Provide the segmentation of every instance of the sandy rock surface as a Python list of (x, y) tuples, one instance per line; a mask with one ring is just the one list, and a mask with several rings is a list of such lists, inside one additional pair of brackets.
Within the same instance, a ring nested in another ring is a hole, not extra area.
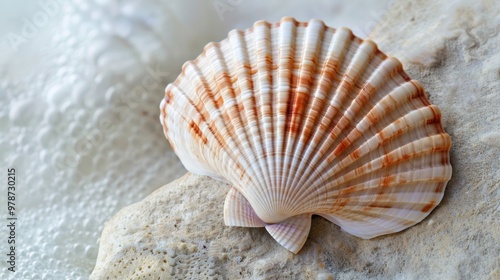
[(500, 225), (499, 221), (500, 159), (500, 34), (500, 3), (495, 1), (453, 2), (422, 0), (409, 2), (398, 2), (387, 10), (381, 23), (370, 36), (378, 43), (381, 50), (400, 59), (411, 77), (422, 82), (432, 102), (442, 109), (444, 128), (452, 136), (451, 162), (453, 166), (453, 175), (441, 204), (421, 223), (400, 233), (368, 240), (362, 240), (340, 231), (339, 227), (319, 217), (314, 217), (308, 241), (298, 255), (291, 254), (276, 243), (264, 229), (234, 228), (224, 226), (222, 209), (225, 195), (230, 186), (211, 179), (190, 174), (158, 190), (141, 202), (123, 209), (107, 224), (103, 233), (96, 267), (91, 278), (100, 280), (106, 276), (122, 278), (140, 276), (163, 279), (189, 277), (234, 279), (238, 278), (271, 279), (280, 277), (330, 279), (372, 278), (427, 279), (500, 279)]
[[(273, 279), (280, 278), (303, 279), (344, 279), (378, 277), (417, 278), (424, 279), (432, 275), (436, 279), (465, 279), (475, 276), (486, 279), (495, 279), (500, 271), (495, 270), (494, 241), (490, 233), (484, 244), (472, 240), (466, 241), (474, 236), (456, 236), (448, 229), (453, 222), (433, 215), (422, 223), (401, 233), (369, 240), (362, 240), (341, 231), (339, 227), (320, 217), (314, 217), (309, 238), (299, 254), (294, 255), (282, 247), (262, 228), (248, 228), (226, 227), (223, 222), (223, 204), (229, 185), (209, 178), (188, 173), (181, 178), (159, 189), (142, 201), (124, 208), (107, 223), (101, 238), (101, 245), (96, 267), (90, 279), (186, 279)], [(456, 254), (465, 250), (481, 251), (481, 259), (455, 258)]]
[[(264, 228), (252, 228), (248, 229), (225, 226), (223, 220), (223, 202), (230, 185), (209, 178), (188, 173), (181, 178), (159, 189), (142, 201), (123, 209), (107, 223), (101, 238), (101, 245), (96, 267), (90, 279), (128, 279), (136, 277), (150, 279), (167, 279), (176, 278), (211, 279), (266, 278), (304, 275), (310, 278), (321, 274), (328, 279), (328, 270), (351, 266), (356, 260), (355, 254), (349, 254), (351, 259), (345, 259), (345, 252), (355, 251), (354, 237), (349, 236), (322, 218), (315, 218), (309, 239), (299, 255), (295, 256), (275, 242)], [(322, 240), (326, 237), (322, 232), (328, 232), (328, 244), (324, 244)]]

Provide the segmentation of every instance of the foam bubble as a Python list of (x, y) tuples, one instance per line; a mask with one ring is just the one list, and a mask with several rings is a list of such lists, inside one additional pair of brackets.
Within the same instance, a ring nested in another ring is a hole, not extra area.
[(27, 99), (19, 100), (15, 101), (10, 105), (9, 116), (10, 122), (15, 125), (24, 126), (28, 125), (30, 121), (32, 121), (35, 116), (35, 111), (36, 107), (34, 101)]
[(47, 99), (48, 104), (57, 108), (59, 107), (67, 100), (67, 96), (68, 88), (61, 85), (55, 85), (47, 91), (44, 95)]

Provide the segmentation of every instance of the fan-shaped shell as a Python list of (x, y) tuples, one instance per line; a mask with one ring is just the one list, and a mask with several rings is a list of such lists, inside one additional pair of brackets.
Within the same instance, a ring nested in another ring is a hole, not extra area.
[(442, 128), (440, 110), (428, 101), (421, 84), (409, 78), (399, 61), (382, 53), (372, 41), (359, 39), (346, 28), (335, 29), (326, 26), (322, 21), (298, 22), (289, 17), (275, 23), (260, 21), (245, 31), (231, 31), (227, 39), (207, 45), (198, 58), (185, 64), (179, 77), (166, 87), (166, 95), (161, 104), (161, 120), (166, 137), (188, 171), (228, 181), (233, 186), (226, 198), (224, 211), (225, 223), (231, 226), (265, 227), (276, 240), (290, 251), (297, 253), (306, 241), (313, 214), (321, 215), (355, 236), (369, 238), (400, 231), (421, 221), (441, 200), (452, 170), (449, 161), (450, 138)]

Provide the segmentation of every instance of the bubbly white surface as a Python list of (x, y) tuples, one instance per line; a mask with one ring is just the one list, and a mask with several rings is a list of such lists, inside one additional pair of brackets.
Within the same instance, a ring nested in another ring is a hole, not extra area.
[[(0, 244), (2, 254), (0, 279), (86, 279), (94, 268), (98, 247), (98, 240), (105, 222), (123, 207), (140, 200), (157, 188), (184, 174), (184, 170), (164, 138), (158, 117), (158, 105), (164, 94), (164, 87), (177, 76), (184, 61), (195, 58), (207, 42), (222, 40), (230, 29), (249, 27), (256, 20), (276, 21), (285, 16), (293, 16), (300, 20), (319, 18), (332, 26), (348, 26), (359, 36), (365, 37), (378, 21), (383, 20), (389, 0), (371, 1), (243, 1), (239, 0), (191, 1), (63, 1), (53, 0), (25, 1), (3, 3), (0, 26), (0, 73), (3, 78), (0, 82), (0, 129), (0, 153), (4, 175), (8, 167), (16, 167), (17, 175), (17, 261), (15, 274), (6, 270), (5, 255), (7, 243), (3, 238)], [(5, 189), (0, 197), (0, 221), (7, 218)]]

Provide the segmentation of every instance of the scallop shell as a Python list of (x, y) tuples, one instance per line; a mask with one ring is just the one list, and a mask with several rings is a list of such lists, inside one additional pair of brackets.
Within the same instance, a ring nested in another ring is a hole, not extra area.
[(356, 37), (348, 28), (329, 28), (321, 21), (298, 22), (292, 18), (284, 18), (278, 23), (259, 21), (245, 31), (233, 30), (221, 43), (209, 43), (197, 59), (186, 62), (179, 77), (166, 87), (166, 94), (160, 106), (162, 123), (166, 137), (188, 171), (229, 182), (232, 186), (225, 200), (224, 219), (226, 226), (263, 227), (285, 248), (295, 253), (301, 249), (309, 233), (312, 215), (319, 215), (338, 225), (348, 233), (366, 239), (403, 230), (423, 220), (440, 202), (452, 171), (449, 161), (450, 137), (443, 130), (440, 110), (429, 102), (420, 83), (409, 78), (396, 58), (388, 57), (378, 49), (374, 42)]

